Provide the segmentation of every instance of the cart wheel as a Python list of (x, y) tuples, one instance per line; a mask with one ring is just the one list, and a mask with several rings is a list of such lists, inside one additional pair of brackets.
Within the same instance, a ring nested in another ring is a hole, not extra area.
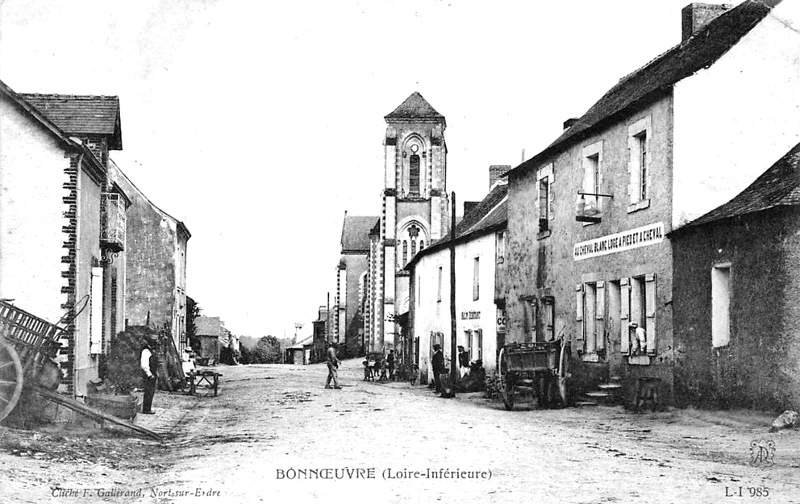
[(22, 365), (18, 355), (15, 349), (4, 342), (0, 340), (0, 420), (2, 420), (12, 412), (18, 402), (23, 386), (23, 374)]
[(501, 389), (501, 394), (505, 408), (505, 409), (510, 411), (513, 409), (516, 390), (516, 386), (507, 386)]
[(562, 405), (566, 407), (568, 405), (569, 401), (568, 379), (570, 378), (569, 369), (569, 358), (570, 356), (569, 345), (562, 345), (559, 362), (558, 383), (558, 389), (560, 398)]

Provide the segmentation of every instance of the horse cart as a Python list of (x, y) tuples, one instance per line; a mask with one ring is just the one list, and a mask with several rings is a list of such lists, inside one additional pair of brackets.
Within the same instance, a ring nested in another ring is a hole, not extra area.
[(61, 372), (55, 360), (60, 348), (59, 342), (63, 329), (0, 299), (0, 421), (8, 416), (16, 407), (25, 387), (38, 387), (54, 391), (60, 383)]
[(570, 345), (561, 338), (546, 342), (533, 342), (509, 344), (502, 348), (499, 355), (501, 395), (506, 409), (512, 410), (517, 399), (522, 396), (536, 396), (539, 407), (547, 407), (559, 404), (566, 406), (569, 400), (568, 390)]

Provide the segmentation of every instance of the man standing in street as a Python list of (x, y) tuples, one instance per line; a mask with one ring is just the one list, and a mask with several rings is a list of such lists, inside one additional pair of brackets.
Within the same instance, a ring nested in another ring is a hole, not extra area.
[(144, 389), (144, 395), (142, 409), (142, 414), (154, 414), (152, 407), (152, 402), (155, 394), (157, 369), (157, 357), (155, 351), (158, 340), (156, 334), (146, 334), (145, 341), (141, 354), (140, 361), (140, 367), (143, 373)]
[(435, 390), (436, 393), (441, 393), (442, 391), (441, 375), (445, 372), (444, 356), (442, 352), (440, 344), (434, 344), (433, 347), (434, 353), (431, 360), (432, 364), (432, 368), (434, 376)]
[(331, 389), (330, 383), (332, 379), (334, 383), (334, 389), (339, 389), (343, 388), (339, 385), (338, 378), (338, 366), (340, 362), (336, 352), (337, 343), (333, 342), (330, 345), (327, 352), (327, 366), (329, 371), (325, 387), (327, 389)]
[(390, 350), (386, 359), (386, 360), (388, 371), (389, 376), (388, 377), (389, 381), (394, 379), (394, 366), (395, 362), (394, 357), (394, 350)]

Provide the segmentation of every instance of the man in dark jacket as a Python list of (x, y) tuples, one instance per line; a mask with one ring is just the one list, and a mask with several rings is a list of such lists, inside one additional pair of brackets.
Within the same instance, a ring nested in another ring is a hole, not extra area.
[(439, 344), (435, 344), (433, 347), (434, 353), (431, 360), (435, 386), (435, 392), (440, 393), (442, 390), (441, 376), (445, 371), (444, 355)]
[(331, 388), (330, 383), (332, 379), (334, 383), (334, 389), (341, 389), (338, 380), (338, 366), (340, 363), (336, 352), (338, 344), (334, 342), (330, 344), (327, 353), (327, 365), (329, 373), (328, 374), (325, 387), (327, 389)]
[(140, 362), (140, 367), (143, 373), (144, 389), (144, 394), (142, 408), (142, 414), (153, 414), (152, 405), (156, 387), (158, 362), (155, 350), (157, 346), (157, 336), (153, 334), (149, 334), (145, 336), (145, 342), (141, 353)]
[(395, 361), (394, 350), (390, 350), (387, 356), (386, 361), (388, 372), (388, 379), (393, 381), (394, 377), (394, 367)]

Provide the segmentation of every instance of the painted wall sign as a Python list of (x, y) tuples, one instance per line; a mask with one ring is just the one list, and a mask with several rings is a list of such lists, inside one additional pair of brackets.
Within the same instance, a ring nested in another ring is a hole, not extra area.
[(664, 237), (664, 224), (660, 222), (645, 226), (586, 241), (575, 244), (573, 250), (573, 258), (576, 261), (609, 254), (638, 248), (661, 243)]
[(461, 319), (464, 320), (480, 319), (481, 312), (479, 311), (464, 311), (462, 312), (461, 313)]

